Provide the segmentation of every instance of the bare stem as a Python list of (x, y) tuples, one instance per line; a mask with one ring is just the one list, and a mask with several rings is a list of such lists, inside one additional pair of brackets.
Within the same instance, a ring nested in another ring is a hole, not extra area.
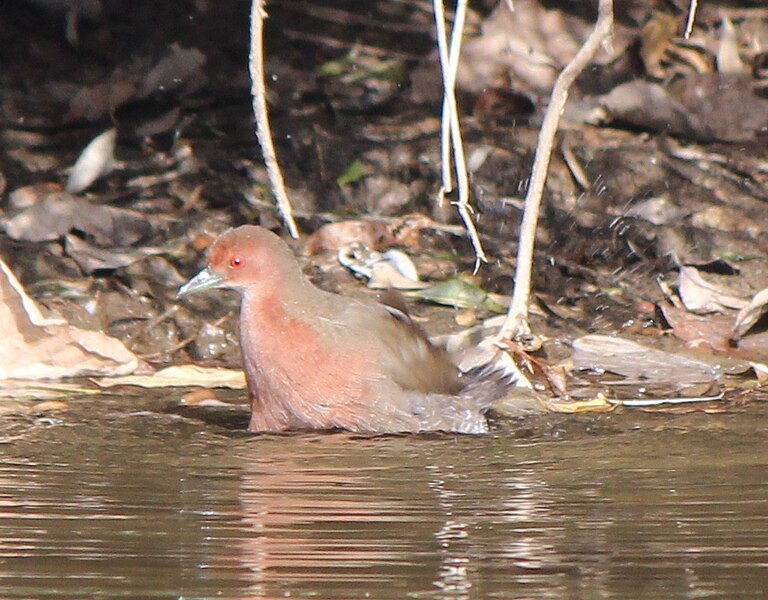
[(589, 63), (603, 42), (610, 34), (613, 23), (613, 0), (599, 0), (597, 21), (595, 27), (583, 45), (571, 61), (562, 71), (555, 82), (539, 135), (529, 187), (526, 197), (519, 242), (514, 290), (510, 308), (504, 323), (499, 333), (499, 337), (518, 337), (530, 333), (528, 314), (536, 231), (542, 197), (554, 141), (571, 85)]
[(277, 159), (272, 137), (269, 121), (266, 97), (266, 89), (264, 72), (263, 37), (263, 24), (267, 14), (264, 8), (264, 0), (252, 0), (250, 20), (250, 44), (249, 65), (252, 84), (251, 90), (253, 101), (253, 109), (257, 127), (256, 132), (260, 144), (272, 190), (275, 196), (279, 213), (293, 238), (298, 238), (298, 230), (292, 215), (292, 208), (286, 191), (283, 177)]
[(443, 0), (433, 0), (439, 53), (444, 92), (441, 141), (443, 186), (440, 192), (441, 201), (446, 192), (452, 191), (452, 185), (449, 148), (453, 148), (453, 162), (455, 166), (458, 189), (457, 209), (466, 229), (474, 250), (476, 259), (475, 270), (479, 267), (480, 262), (488, 262), (472, 217), (472, 208), (469, 202), (469, 181), (460, 127), (460, 122), (455, 93), (455, 84), (468, 0), (457, 0), (456, 11), (451, 36), (450, 49), (448, 45)]
[[(449, 106), (447, 88), (444, 92), (441, 121), (441, 163), (442, 185), (439, 195), (439, 200), (442, 204), (445, 193), (449, 193), (453, 188), (451, 148), (451, 116)], [(450, 64), (444, 9), (442, 0), (433, 0), (439, 58), (444, 82), (448, 79), (453, 90), (455, 84), (450, 75), (445, 73), (444, 66)]]
[(698, 8), (698, 0), (690, 0), (688, 17), (687, 20), (684, 35), (685, 39), (690, 38), (694, 24)]

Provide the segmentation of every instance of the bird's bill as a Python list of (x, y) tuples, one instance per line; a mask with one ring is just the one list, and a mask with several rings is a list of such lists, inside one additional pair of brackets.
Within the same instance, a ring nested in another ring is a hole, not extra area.
[(209, 266), (202, 270), (185, 284), (178, 289), (177, 297), (188, 295), (205, 290), (221, 287), (224, 281), (223, 277), (215, 272)]

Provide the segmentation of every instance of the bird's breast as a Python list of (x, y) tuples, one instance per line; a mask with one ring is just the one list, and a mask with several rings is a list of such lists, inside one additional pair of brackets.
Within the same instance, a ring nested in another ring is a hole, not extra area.
[(306, 318), (293, 317), (277, 300), (257, 303), (244, 303), (241, 314), (241, 346), (252, 399), (257, 396), (259, 401), (272, 411), (277, 408), (314, 427), (328, 426), (335, 427), (354, 406), (359, 406), (370, 375), (369, 370), (373, 357), (367, 356), (356, 345), (345, 343), (343, 339), (331, 339), (322, 335), (316, 324)]

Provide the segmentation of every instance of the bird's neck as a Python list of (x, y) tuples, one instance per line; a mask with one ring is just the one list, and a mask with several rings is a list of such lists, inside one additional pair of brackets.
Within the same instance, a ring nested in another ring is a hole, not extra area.
[[(315, 316), (325, 301), (326, 294), (307, 281), (289, 279), (286, 281), (281, 281), (251, 289), (245, 289), (242, 295), (241, 310), (241, 325), (258, 324), (258, 330), (251, 332), (260, 338), (271, 337), (277, 332), (298, 322), (311, 322), (317, 320)], [(269, 339), (260, 340), (268, 345)]]

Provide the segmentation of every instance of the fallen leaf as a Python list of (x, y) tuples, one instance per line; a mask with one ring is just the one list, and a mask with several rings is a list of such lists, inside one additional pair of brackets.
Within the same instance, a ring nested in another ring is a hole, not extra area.
[(62, 320), (50, 319), (44, 317), (5, 263), (0, 260), (0, 325), (4, 333), (0, 341), (0, 379), (49, 379), (87, 375), (124, 375), (135, 372), (142, 362), (118, 340), (100, 332), (84, 330), (71, 326)]
[(749, 78), (719, 73), (695, 73), (675, 81), (666, 88), (654, 83), (636, 80), (621, 84), (598, 99), (610, 120), (621, 121), (642, 128), (701, 141), (727, 141), (731, 142), (754, 141), (759, 133), (764, 131), (768, 117), (768, 101), (754, 94)]
[(561, 365), (554, 365), (530, 352), (528, 352), (519, 344), (510, 340), (508, 343), (510, 352), (514, 358), (514, 362), (523, 368), (533, 376), (538, 376), (544, 380), (552, 393), (553, 397), (566, 397), (568, 394), (568, 386), (566, 369)]
[(76, 230), (89, 236), (98, 244), (105, 247), (130, 246), (148, 237), (152, 232), (152, 228), (145, 214), (132, 210), (100, 204), (95, 204), (85, 198), (77, 197), (65, 191), (50, 189), (46, 195), (45, 189), (39, 189), (37, 201), (3, 222), (3, 226), (8, 236), (13, 239), (35, 242), (57, 240), (72, 230)]
[(65, 251), (78, 265), (85, 273), (90, 274), (98, 270), (110, 270), (125, 267), (148, 257), (169, 252), (169, 248), (147, 246), (133, 249), (102, 249), (94, 246), (74, 235), (66, 235), (65, 240)]
[(600, 335), (586, 335), (573, 341), (574, 354), (572, 358), (576, 369), (619, 374), (632, 381), (659, 384), (670, 384), (677, 386), (716, 381), (723, 371), (723, 360), (705, 361), (648, 347), (623, 338)]
[(129, 376), (94, 379), (94, 383), (103, 388), (125, 385), (137, 386), (146, 388), (183, 387), (193, 387), (242, 389), (246, 387), (245, 377), (242, 370), (221, 368), (211, 368), (194, 365), (183, 365), (169, 367), (147, 376)]
[(349, 220), (325, 225), (308, 237), (305, 248), (308, 254), (312, 255), (329, 250), (337, 251), (344, 246), (357, 242), (368, 248), (375, 249), (392, 242), (392, 232), (390, 226), (380, 221)]
[(73, 228), (91, 237), (97, 245), (109, 248), (131, 246), (147, 238), (152, 233), (152, 228), (146, 215), (137, 211), (106, 205), (94, 204), (81, 198), (76, 207), (73, 222)]
[(757, 382), (758, 386), (762, 387), (768, 385), (768, 366), (762, 363), (750, 363), (755, 373), (757, 378)]
[(680, 268), (678, 287), (681, 299), (687, 310), (699, 314), (721, 312), (725, 309), (742, 309), (749, 303), (745, 299), (738, 297), (735, 293), (725, 288), (706, 281), (700, 272), (694, 267), (684, 266)]
[(8, 206), (15, 210), (21, 210), (32, 206), (53, 194), (59, 193), (63, 193), (63, 188), (60, 183), (44, 182), (20, 187), (13, 190), (8, 196)]
[(683, 104), (673, 98), (661, 85), (640, 80), (634, 80), (614, 87), (608, 94), (601, 97), (600, 102), (607, 112), (609, 118), (613, 120), (622, 121), (644, 129), (682, 135), (689, 137), (695, 137), (695, 128), (688, 120), (688, 112)]
[(210, 389), (204, 388), (200, 388), (189, 392), (183, 395), (179, 401), (179, 405), (190, 406), (214, 406), (227, 405), (227, 404), (219, 400), (214, 392)]
[(185, 86), (195, 85), (196, 82), (202, 83), (205, 77), (201, 67), (207, 62), (206, 56), (197, 48), (183, 48), (176, 44), (172, 44), (170, 53), (157, 63), (144, 78), (138, 92), (139, 98), (145, 98), (157, 92), (166, 92)]
[(73, 384), (58, 383), (53, 383), (38, 381), (33, 382), (17, 380), (5, 380), (0, 382), (0, 398), (7, 399), (11, 398), (18, 399), (26, 399), (45, 400), (76, 396), (94, 395), (102, 392), (96, 389)]
[(756, 94), (752, 87), (753, 83), (748, 77), (714, 72), (716, 73), (695, 73), (674, 82), (669, 86), (669, 93), (686, 107), (689, 122), (693, 127), (697, 138), (701, 140), (715, 140), (733, 142), (757, 141), (757, 136), (765, 133), (768, 120), (768, 100)]
[[(513, 2), (499, 2), (491, 14), (483, 20), (478, 34), (472, 35), (468, 33), (462, 49), (457, 78), (458, 88), (469, 91), (479, 92), (499, 81), (514, 82), (516, 88), (539, 95), (549, 93), (558, 73), (575, 55), (593, 28), (594, 24), (566, 11), (554, 9), (551, 5), (533, 0), (516, 0)], [(625, 48), (634, 38), (627, 28), (617, 20), (614, 24), (611, 45), (595, 57), (594, 62), (605, 63), (622, 54)]]
[(740, 340), (768, 311), (768, 287), (756, 293), (747, 306), (743, 307), (737, 316), (733, 329), (733, 340)]
[(95, 138), (87, 145), (78, 158), (73, 167), (64, 190), (72, 194), (78, 194), (86, 189), (99, 178), (111, 172), (115, 165), (114, 157), (117, 135), (117, 130), (113, 128), (102, 133)]
[(408, 296), (442, 305), (465, 309), (473, 309), (484, 308), (499, 313), (504, 313), (507, 309), (498, 301), (504, 299), (498, 295), (490, 295), (478, 286), (462, 278), (453, 278), (421, 290), (414, 290), (407, 292)]
[(689, 347), (694, 347), (724, 353), (728, 351), (729, 347), (728, 341), (732, 332), (731, 319), (721, 315), (700, 316), (668, 304), (662, 304), (660, 308), (665, 319), (670, 325), (675, 336), (687, 342)]
[(755, 333), (735, 340), (733, 329), (733, 320), (731, 316), (715, 315), (700, 316), (667, 304), (661, 304), (660, 308), (664, 317), (670, 325), (675, 336), (685, 341), (689, 347), (699, 350), (708, 351), (734, 358), (764, 363), (768, 362), (768, 332)]
[(717, 68), (720, 73), (736, 75), (746, 75), (747, 69), (739, 54), (739, 49), (738, 38), (735, 27), (731, 21), (726, 15), (722, 17), (719, 47), (717, 53)]
[(685, 211), (671, 202), (668, 196), (662, 195), (637, 202), (630, 207), (626, 212), (627, 216), (643, 219), (655, 225), (663, 225), (674, 222), (684, 216)]
[(409, 290), (425, 288), (430, 285), (419, 280), (417, 269), (408, 255), (400, 250), (392, 249), (382, 253), (372, 251), (358, 241), (339, 248), (338, 255), (339, 263), (357, 275), (369, 279), (368, 287), (372, 289), (388, 289)]
[(77, 202), (74, 196), (64, 191), (53, 191), (48, 195), (9, 219), (4, 220), (3, 224), (6, 234), (13, 239), (33, 242), (52, 241), (57, 240), (72, 229), (74, 222), (74, 214), (76, 210)]
[(48, 400), (37, 403), (34, 407), (35, 412), (49, 412), (65, 410), (69, 409), (70, 405), (68, 403), (58, 400)]
[(568, 400), (566, 401), (554, 399), (543, 399), (544, 405), (547, 411), (552, 412), (571, 414), (575, 414), (589, 412), (607, 412), (612, 410), (616, 407), (606, 397), (599, 393), (595, 397), (585, 400)]
[(360, 181), (370, 172), (370, 168), (366, 168), (366, 165), (359, 160), (354, 160), (347, 168), (337, 179), (336, 182), (339, 187), (343, 187)]

